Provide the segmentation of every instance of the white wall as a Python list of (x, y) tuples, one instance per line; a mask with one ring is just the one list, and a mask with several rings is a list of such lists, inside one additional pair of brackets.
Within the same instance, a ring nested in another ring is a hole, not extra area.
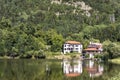
[(73, 53), (74, 51), (79, 53), (83, 53), (82, 52), (83, 47), (82, 44), (74, 45), (76, 44), (72, 45), (74, 44), (70, 45), (72, 44), (64, 44), (63, 47), (63, 52), (64, 54), (69, 53), (71, 52), (72, 51), (67, 48), (70, 48), (71, 49), (72, 47), (73, 51), (72, 49)]

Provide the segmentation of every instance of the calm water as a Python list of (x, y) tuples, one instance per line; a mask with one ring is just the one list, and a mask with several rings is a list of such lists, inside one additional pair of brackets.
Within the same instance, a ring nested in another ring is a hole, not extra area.
[(89, 60), (79, 61), (81, 60), (69, 60), (71, 61), (65, 60), (0, 60), (0, 80), (107, 80), (111, 77), (118, 73), (120, 70), (120, 65), (113, 64), (109, 63), (103, 63), (95, 61)]

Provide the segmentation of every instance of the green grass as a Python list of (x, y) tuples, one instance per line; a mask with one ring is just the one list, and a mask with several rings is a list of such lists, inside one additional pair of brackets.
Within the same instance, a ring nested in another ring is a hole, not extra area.
[(120, 64), (120, 57), (118, 58), (117, 58), (109, 60), (109, 61), (113, 63)]
[(45, 54), (47, 59), (56, 59), (60, 58), (60, 59), (64, 57), (65, 58), (71, 59), (74, 58), (78, 58), (76, 59), (80, 58), (80, 53), (73, 53), (61, 54), (61, 52), (46, 52), (46, 54)]

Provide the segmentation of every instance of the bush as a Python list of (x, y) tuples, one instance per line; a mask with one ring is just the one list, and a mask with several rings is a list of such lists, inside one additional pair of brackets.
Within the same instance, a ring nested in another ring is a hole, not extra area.
[(41, 50), (39, 51), (35, 51), (34, 56), (36, 59), (45, 59), (46, 57), (43, 51)]
[(0, 53), (0, 56), (4, 56), (5, 54), (4, 53)]
[(32, 58), (33, 52), (34, 51), (29, 51), (24, 54), (20, 55), (20, 59), (21, 58), (29, 59)]
[(39, 54), (41, 55), (35, 55), (34, 57), (37, 59), (45, 59), (47, 57), (43, 54)]
[(24, 54), (19, 57), (23, 59), (28, 59), (32, 58), (32, 55), (26, 54)]
[(94, 57), (95, 58), (102, 58), (102, 54), (98, 53), (96, 53)]
[(111, 59), (115, 58), (120, 57), (120, 44), (116, 42), (112, 43), (114, 42), (109, 42), (109, 40), (107, 44), (107, 42), (104, 42), (104, 51), (108, 53), (109, 59)]
[(89, 54), (85, 54), (85, 58), (89, 58)]
[(107, 61), (108, 61), (109, 57), (109, 54), (106, 52), (104, 52), (101, 57), (102, 60)]

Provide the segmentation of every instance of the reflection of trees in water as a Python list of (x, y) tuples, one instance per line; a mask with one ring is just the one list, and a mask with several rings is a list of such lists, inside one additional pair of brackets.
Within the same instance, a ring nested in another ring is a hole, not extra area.
[(44, 71), (44, 63), (40, 61), (25, 60), (19, 60), (11, 61), (13, 60), (9, 60), (8, 59), (7, 64), (5, 67), (5, 71), (2, 73), (5, 75), (2, 76), (2, 80), (9, 80), (7, 79), (12, 80), (35, 80), (41, 78), (42, 79), (43, 77), (43, 80), (45, 76)]
[[(83, 70), (82, 74), (79, 74), (81, 75), (73, 78), (74, 77), (66, 77), (64, 73), (63, 72), (63, 67), (61, 65), (61, 61), (49, 60), (0, 60), (0, 80), (92, 80), (92, 78), (90, 78), (88, 72), (85, 68), (86, 65), (85, 64), (83, 65), (82, 63), (83, 69)], [(94, 80), (105, 80), (109, 78), (107, 77), (111, 77), (118, 73), (120, 70), (119, 65), (107, 64), (102, 65), (104, 64), (101, 65), (104, 66), (104, 73), (103, 75), (98, 77), (94, 77)], [(50, 75), (46, 74), (46, 65), (48, 65), (49, 71), (49, 68), (51, 72), (48, 74)], [(94, 62), (96, 63), (92, 66), (97, 66), (99, 63)], [(71, 64), (73, 65), (77, 65), (76, 61), (75, 64)], [(89, 63), (88, 61), (87, 65)]]
[(63, 80), (64, 76), (63, 75), (61, 64), (61, 61), (53, 61), (49, 62), (49, 65), (48, 65), (51, 71), (49, 76), (46, 77), (48, 77), (47, 80)]
[[(36, 60), (5, 60), (7, 61), (2, 61), (4, 62), (2, 68), (0, 68), (4, 70), (1, 71), (1, 74), (3, 74), (3, 76), (0, 76), (1, 77), (0, 80), (57, 80), (55, 79), (59, 80), (63, 80), (62, 68), (60, 63), (62, 62), (54, 61)], [(50, 68), (50, 72), (48, 76), (48, 74), (46, 74), (46, 65), (47, 63), (49, 70)]]
[(103, 76), (107, 79), (108, 77), (109, 79), (114, 76), (120, 72), (120, 65), (116, 64), (109, 63), (105, 63), (104, 68), (105, 68), (104, 73), (105, 76)]

